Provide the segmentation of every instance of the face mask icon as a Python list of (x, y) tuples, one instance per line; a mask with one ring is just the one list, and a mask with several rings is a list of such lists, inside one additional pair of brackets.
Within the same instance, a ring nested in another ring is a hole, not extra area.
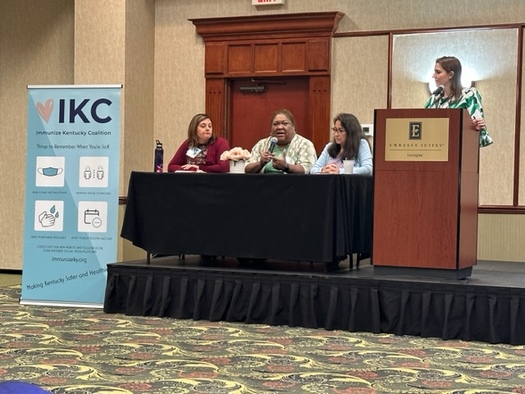
[(59, 175), (63, 172), (63, 168), (47, 167), (45, 168), (39, 167), (37, 170), (39, 174), (50, 177)]

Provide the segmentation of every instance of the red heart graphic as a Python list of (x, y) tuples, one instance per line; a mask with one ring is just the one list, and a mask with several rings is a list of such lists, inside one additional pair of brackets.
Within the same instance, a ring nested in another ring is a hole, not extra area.
[(42, 119), (47, 123), (51, 115), (53, 108), (54, 103), (52, 99), (47, 99), (45, 103), (45, 104), (38, 102), (36, 104), (37, 109)]

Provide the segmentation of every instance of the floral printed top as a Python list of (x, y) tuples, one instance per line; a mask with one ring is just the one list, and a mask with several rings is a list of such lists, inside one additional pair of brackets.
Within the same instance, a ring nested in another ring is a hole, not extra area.
[[(286, 161), (290, 164), (296, 164), (301, 165), (304, 169), (305, 174), (309, 173), (311, 168), (316, 161), (317, 157), (315, 148), (312, 142), (306, 138), (299, 135), (296, 133), (291, 142), (283, 149), (277, 146), (275, 151), (276, 157), (282, 157), (282, 152), (285, 151)], [(245, 163), (248, 164), (259, 161), (261, 156), (268, 148), (271, 136), (258, 141), (252, 149), (251, 156)], [(270, 162), (265, 166), (263, 167), (262, 172), (282, 172), (282, 171), (274, 169)]]
[[(443, 98), (442, 96), (432, 95), (425, 104), (424, 108), (465, 108), (473, 119), (481, 117), (484, 118), (481, 96), (475, 87), (465, 88), (462, 90), (462, 94), (459, 99), (455, 101), (451, 101), (450, 98)], [(480, 146), (485, 147), (493, 143), (493, 140), (485, 127), (484, 129), (480, 130), (479, 135)]]

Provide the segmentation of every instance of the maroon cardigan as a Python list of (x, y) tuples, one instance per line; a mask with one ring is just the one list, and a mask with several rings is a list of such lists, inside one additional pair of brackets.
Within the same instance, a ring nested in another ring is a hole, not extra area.
[[(229, 172), (229, 160), (220, 160), (220, 157), (223, 152), (229, 150), (229, 142), (224, 138), (218, 137), (207, 147), (206, 158), (206, 163), (199, 166), (199, 169), (205, 172), (214, 173), (224, 173)], [(187, 152), (190, 146), (187, 140), (182, 143), (171, 160), (168, 165), (168, 172), (174, 172), (182, 169), (183, 165), (187, 164), (186, 152)]]

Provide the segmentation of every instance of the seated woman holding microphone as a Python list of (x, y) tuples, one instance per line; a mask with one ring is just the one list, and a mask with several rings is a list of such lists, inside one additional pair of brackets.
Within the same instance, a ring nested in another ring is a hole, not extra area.
[(256, 143), (251, 152), (251, 157), (247, 160), (245, 168), (245, 173), (285, 173), (308, 174), (312, 166), (316, 160), (316, 153), (315, 148), (312, 142), (296, 133), (295, 126), (295, 119), (292, 113), (286, 109), (281, 109), (274, 112), (272, 116), (270, 136), (262, 139)]
[(310, 174), (336, 174), (345, 173), (343, 162), (346, 160), (354, 160), (352, 174), (359, 174), (372, 175), (373, 167), (372, 155), (369, 143), (358, 120), (354, 115), (347, 113), (340, 113), (333, 119), (334, 125), (332, 129), (334, 134), (333, 141), (326, 145), (317, 161), (311, 169)]

